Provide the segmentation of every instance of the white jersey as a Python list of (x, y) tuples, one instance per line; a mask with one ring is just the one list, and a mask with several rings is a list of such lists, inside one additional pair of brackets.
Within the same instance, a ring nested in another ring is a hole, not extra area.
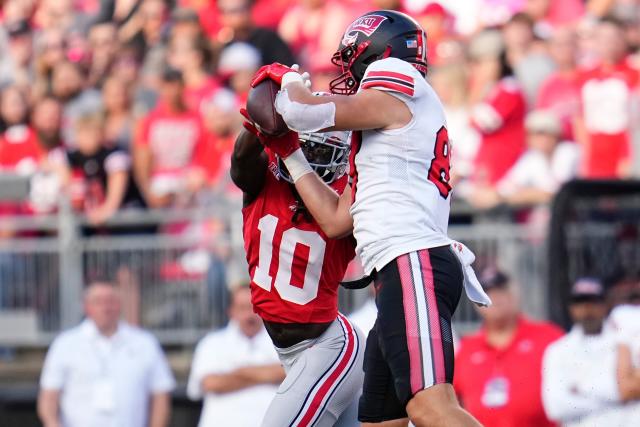
[(354, 222), (354, 235), (357, 241), (356, 251), (362, 260), (365, 273), (370, 274), (374, 269), (378, 270), (397, 257), (412, 251), (451, 244), (451, 240), (446, 236), (450, 207), (450, 191), (449, 178), (450, 150), (443, 107), (435, 92), (425, 79), (410, 63), (394, 58), (386, 58), (373, 63), (367, 68), (359, 89), (373, 89), (385, 91), (404, 102), (412, 113), (412, 120), (404, 127), (391, 130), (373, 130), (354, 132), (351, 157), (352, 194), (353, 200), (351, 211)]

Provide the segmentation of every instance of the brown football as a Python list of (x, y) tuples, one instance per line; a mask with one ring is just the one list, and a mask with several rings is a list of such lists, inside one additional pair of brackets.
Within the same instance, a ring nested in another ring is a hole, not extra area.
[(279, 90), (279, 85), (270, 79), (266, 79), (250, 90), (247, 99), (246, 108), (249, 115), (261, 132), (271, 136), (278, 136), (282, 135), (288, 131), (287, 126), (280, 114), (277, 113), (274, 105), (276, 96)]

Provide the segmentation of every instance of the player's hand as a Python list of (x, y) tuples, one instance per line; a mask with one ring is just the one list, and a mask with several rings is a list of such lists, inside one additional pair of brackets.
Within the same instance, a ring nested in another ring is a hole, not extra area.
[(251, 82), (251, 88), (256, 86), (263, 81), (267, 79), (271, 79), (278, 84), (281, 85), (283, 76), (288, 73), (293, 72), (297, 74), (297, 71), (292, 68), (276, 62), (271, 64), (262, 66), (256, 73), (253, 78)]
[(270, 136), (263, 133), (258, 129), (249, 116), (245, 108), (241, 108), (240, 112), (246, 120), (243, 123), (244, 128), (249, 132), (255, 135), (259, 140), (262, 145), (270, 150), (281, 158), (284, 159), (300, 148), (298, 134), (294, 131), (290, 131), (281, 136)]
[(311, 86), (310, 76), (308, 72), (301, 73), (299, 72), (300, 68), (298, 64), (295, 64), (289, 67), (279, 63), (274, 63), (261, 67), (254, 76), (251, 83), (251, 87), (254, 87), (266, 79), (271, 79), (282, 87), (283, 87), (292, 82), (301, 82), (305, 87), (310, 88)]

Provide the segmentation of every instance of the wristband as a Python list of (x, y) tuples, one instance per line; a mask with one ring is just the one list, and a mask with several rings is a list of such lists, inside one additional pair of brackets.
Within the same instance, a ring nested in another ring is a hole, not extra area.
[(283, 159), (283, 161), (294, 183), (303, 176), (310, 173), (314, 172), (304, 155), (301, 148), (299, 148), (287, 157)]

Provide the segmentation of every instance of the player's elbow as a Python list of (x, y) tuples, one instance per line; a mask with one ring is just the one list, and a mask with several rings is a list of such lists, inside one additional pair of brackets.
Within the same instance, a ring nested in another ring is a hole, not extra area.
[(329, 239), (339, 239), (347, 236), (352, 233), (352, 224), (348, 224), (343, 222), (331, 221), (320, 225), (323, 231)]

